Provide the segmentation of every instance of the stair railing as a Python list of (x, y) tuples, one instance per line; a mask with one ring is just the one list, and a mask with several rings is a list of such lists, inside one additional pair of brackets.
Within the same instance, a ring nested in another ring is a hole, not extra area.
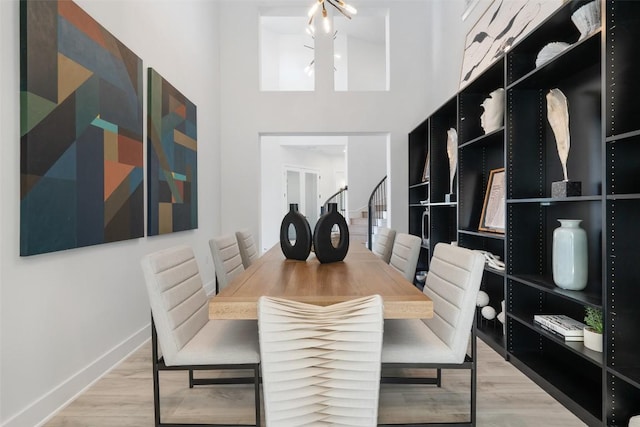
[(368, 204), (368, 218), (367, 241), (367, 246), (370, 250), (372, 249), (373, 227), (374, 222), (384, 218), (384, 212), (386, 211), (387, 201), (387, 193), (386, 189), (387, 175), (376, 186), (370, 196)]
[(346, 201), (346, 191), (348, 190), (348, 186), (345, 186), (332, 195), (325, 201), (321, 207), (321, 215), (328, 211), (328, 203), (337, 203), (337, 208), (340, 213), (345, 217)]

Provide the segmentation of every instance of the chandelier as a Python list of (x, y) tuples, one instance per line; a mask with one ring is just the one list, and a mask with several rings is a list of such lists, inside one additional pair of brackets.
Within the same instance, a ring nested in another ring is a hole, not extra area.
[(347, 18), (351, 20), (351, 15), (357, 14), (357, 9), (341, 0), (314, 0), (314, 4), (310, 8), (308, 12), (309, 19), (308, 26), (308, 31), (311, 35), (315, 33), (315, 29), (313, 22), (316, 14), (321, 6), (322, 22), (324, 31), (328, 34), (331, 30), (331, 24), (327, 14), (326, 3), (331, 5)]

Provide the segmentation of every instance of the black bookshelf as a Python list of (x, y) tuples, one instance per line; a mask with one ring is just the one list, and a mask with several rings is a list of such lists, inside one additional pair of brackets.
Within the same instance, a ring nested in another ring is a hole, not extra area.
[[(479, 309), (476, 318), (478, 336), (591, 426), (627, 426), (631, 416), (640, 415), (640, 312), (635, 301), (640, 300), (640, 220), (640, 102), (640, 1), (601, 0), (602, 28), (581, 40), (570, 15), (588, 0), (567, 2), (421, 124), (409, 135), (410, 157), (419, 150), (414, 146), (417, 135), (423, 135), (422, 156), (430, 151), (432, 174), (425, 194), (429, 199), (427, 206), (417, 205), (411, 196), (415, 183), (410, 179), (410, 233), (420, 234), (414, 211), (428, 211), (428, 241), (425, 245), (425, 266), (435, 243), (456, 240), (460, 246), (492, 252), (506, 262), (506, 271), (485, 268), (482, 288), (489, 296), (491, 306), (499, 313), (501, 299), (506, 301), (506, 322), (504, 332), (500, 322), (483, 320)], [(553, 231), (564, 218), (581, 219), (588, 241), (588, 284), (583, 291), (559, 289), (552, 280), (552, 251)], [(553, 88), (559, 88), (567, 97), (569, 105), (571, 147), (567, 166), (569, 179), (582, 182), (582, 195), (564, 198), (552, 198), (551, 183), (564, 179), (554, 136), (547, 119), (546, 94)], [(533, 323), (534, 314), (564, 314), (582, 322), (586, 307), (601, 308), (604, 314), (604, 350), (601, 354), (585, 347), (582, 342), (566, 342)], [(505, 234), (478, 230), (490, 171), (500, 168), (506, 169)], [(505, 88), (505, 125), (485, 134), (480, 124), (482, 101), (498, 88)], [(446, 128), (458, 128), (457, 202), (446, 203), (443, 196), (448, 190), (448, 164), (446, 154)], [(570, 47), (538, 67), (534, 62), (540, 50), (550, 42), (569, 42)], [(423, 168), (410, 159), (410, 177)]]

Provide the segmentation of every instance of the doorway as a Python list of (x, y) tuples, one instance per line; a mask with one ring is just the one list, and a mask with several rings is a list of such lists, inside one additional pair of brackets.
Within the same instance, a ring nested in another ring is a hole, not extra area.
[[(307, 219), (312, 230), (313, 230), (318, 219), (320, 211), (319, 190), (319, 171), (307, 169), (291, 167), (286, 166), (284, 171), (285, 185), (284, 183), (285, 193), (285, 204), (284, 208), (285, 212), (289, 210), (289, 205), (293, 203), (298, 204), (298, 209)], [(294, 237), (289, 235), (290, 239)]]

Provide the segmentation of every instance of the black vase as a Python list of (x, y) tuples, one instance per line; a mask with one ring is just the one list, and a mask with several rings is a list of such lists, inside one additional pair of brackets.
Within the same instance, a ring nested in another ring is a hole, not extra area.
[[(317, 222), (314, 230), (313, 239), (314, 249), (317, 259), (322, 263), (328, 263), (342, 261), (346, 256), (349, 246), (349, 230), (344, 217), (337, 211), (337, 203), (329, 203), (327, 212), (320, 217)], [(336, 248), (332, 243), (331, 232), (334, 225), (338, 226), (340, 234), (340, 238)]]
[[(309, 223), (305, 217), (298, 210), (298, 204), (290, 204), (290, 211), (284, 217), (281, 224), (280, 233), (280, 243), (282, 251), (287, 259), (291, 259), (305, 261), (310, 254), (312, 242), (312, 235)], [(295, 232), (295, 243), (292, 245), (288, 235), (290, 225), (293, 225)]]

